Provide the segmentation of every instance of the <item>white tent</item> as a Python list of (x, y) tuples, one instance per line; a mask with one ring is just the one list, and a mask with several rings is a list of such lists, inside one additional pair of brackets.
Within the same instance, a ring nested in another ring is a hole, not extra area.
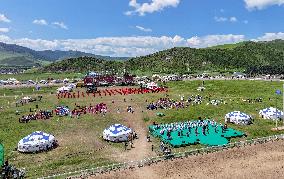
[(225, 116), (225, 122), (229, 122), (237, 124), (247, 125), (251, 123), (252, 122), (252, 118), (251, 116), (246, 114), (239, 111), (232, 111), (234, 112), (227, 113)]
[(158, 84), (154, 82), (149, 82), (151, 83), (147, 83), (146, 86), (147, 89), (154, 89), (158, 88)]
[(45, 133), (41, 131), (36, 131), (20, 140), (18, 144), (18, 151), (26, 153), (29, 153), (43, 151), (51, 148), (54, 147), (55, 141), (55, 137), (52, 135)]
[(69, 87), (64, 86), (62, 87), (61, 87), (57, 89), (57, 93), (70, 92), (72, 91), (72, 88), (68, 86)]
[[(275, 120), (280, 118), (283, 119), (283, 111), (281, 111), (275, 108), (271, 107), (267, 108), (266, 108), (262, 110), (261, 109), (259, 113), (260, 117), (261, 117), (265, 119), (268, 119)], [(276, 112), (277, 110), (277, 114)]]
[(115, 125), (111, 125), (108, 129), (107, 127), (103, 132), (103, 138), (106, 140), (114, 142), (119, 142), (128, 141), (128, 136), (132, 133), (132, 129), (129, 128), (120, 124), (113, 124)]

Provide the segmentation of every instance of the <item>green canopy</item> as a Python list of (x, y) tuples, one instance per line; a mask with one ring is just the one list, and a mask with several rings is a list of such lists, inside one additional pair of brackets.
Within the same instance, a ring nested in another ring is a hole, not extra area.
[(0, 142), (0, 165), (2, 166), (4, 163), (4, 148), (2, 144)]

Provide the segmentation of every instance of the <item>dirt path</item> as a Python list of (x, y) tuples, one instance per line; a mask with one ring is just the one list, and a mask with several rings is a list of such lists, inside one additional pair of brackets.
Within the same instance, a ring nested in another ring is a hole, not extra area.
[(277, 142), (248, 146), (243, 148), (239, 148), (230, 149), (226, 151), (196, 156), (192, 156), (187, 158), (170, 161), (165, 161), (154, 165), (141, 168), (137, 168), (133, 170), (129, 170), (114, 172), (107, 174), (103, 174), (92, 178), (111, 178), (120, 179), (147, 178), (151, 179), (184, 178), (210, 179), (214, 178), (235, 179), (241, 179), (252, 178), (265, 179), (284, 178), (284, 141), (282, 140)]
[[(147, 142), (146, 137), (148, 133), (147, 126), (146, 126), (144, 121), (143, 120), (143, 112), (142, 114), (143, 109), (141, 106), (135, 105), (131, 105), (133, 106), (135, 111), (132, 115), (132, 113), (123, 112), (123, 117), (124, 115), (125, 120), (124, 122), (133, 129), (134, 129), (136, 133), (137, 133), (139, 138), (134, 140), (132, 149), (129, 144), (128, 149), (128, 150), (124, 152), (117, 153), (116, 151), (113, 155), (113, 157), (114, 157), (120, 161), (126, 161), (124, 162), (133, 161), (137, 161), (145, 159), (146, 157), (155, 156), (155, 152), (152, 152), (151, 148), (152, 144), (151, 142)], [(137, 178), (143, 178), (147, 177), (144, 172), (140, 172), (140, 170), (136, 170), (138, 171), (135, 171)], [(148, 169), (147, 170), (147, 174), (155, 175), (155, 173), (150, 168)]]

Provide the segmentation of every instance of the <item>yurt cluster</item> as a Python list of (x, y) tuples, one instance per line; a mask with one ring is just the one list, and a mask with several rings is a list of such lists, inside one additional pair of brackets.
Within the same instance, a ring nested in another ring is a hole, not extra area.
[[(251, 115), (244, 113), (240, 111), (232, 111), (234, 112), (227, 113), (225, 116), (225, 122), (226, 122), (243, 125), (248, 125), (253, 123), (253, 118)], [(283, 119), (283, 111), (273, 107), (269, 107), (259, 111), (259, 117), (261, 118), (276, 121), (274, 120), (279, 120)]]
[[(39, 152), (52, 150), (58, 146), (58, 142), (54, 136), (50, 134), (46, 133), (42, 131), (36, 131), (21, 139), (18, 143), (18, 145), (17, 150), (22, 153), (37, 153)], [(114, 142), (120, 142), (129, 141), (129, 138), (133, 136), (134, 132), (132, 129), (125, 126), (121, 124), (113, 124), (105, 129), (103, 132), (102, 136), (104, 140)]]
[[(52, 149), (58, 146), (58, 142), (55, 137), (51, 134), (46, 133), (42, 131), (36, 131), (25, 137), (18, 142), (18, 146), (17, 148), (19, 152), (26, 153), (35, 153), (43, 151), (47, 151)], [(132, 138), (134, 133), (133, 129), (132, 129), (121, 124), (113, 124), (105, 129), (102, 134), (102, 138), (107, 141), (116, 142), (124, 142), (128, 141)], [(249, 125), (253, 123), (253, 118), (251, 115), (244, 113), (240, 111), (233, 111), (226, 114), (225, 117), (225, 123), (232, 123), (240, 125)], [(259, 111), (259, 117), (269, 120), (274, 120), (272, 121), (283, 119), (283, 111), (272, 107), (268, 107)], [(66, 108), (59, 109), (66, 112)], [(221, 123), (218, 127), (222, 127)]]

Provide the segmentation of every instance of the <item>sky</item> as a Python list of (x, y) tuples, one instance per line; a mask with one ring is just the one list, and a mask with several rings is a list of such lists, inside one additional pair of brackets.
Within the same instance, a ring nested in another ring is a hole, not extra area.
[(277, 39), (284, 39), (284, 0), (163, 0), (52, 0), (0, 0), (0, 41), (5, 43), (16, 44), (31, 48), (35, 50), (77, 50), (101, 55), (114, 56), (138, 56), (150, 54), (158, 51), (174, 47), (183, 47), (202, 48), (221, 44), (234, 43), (248, 40), (259, 41), (265, 41)]

